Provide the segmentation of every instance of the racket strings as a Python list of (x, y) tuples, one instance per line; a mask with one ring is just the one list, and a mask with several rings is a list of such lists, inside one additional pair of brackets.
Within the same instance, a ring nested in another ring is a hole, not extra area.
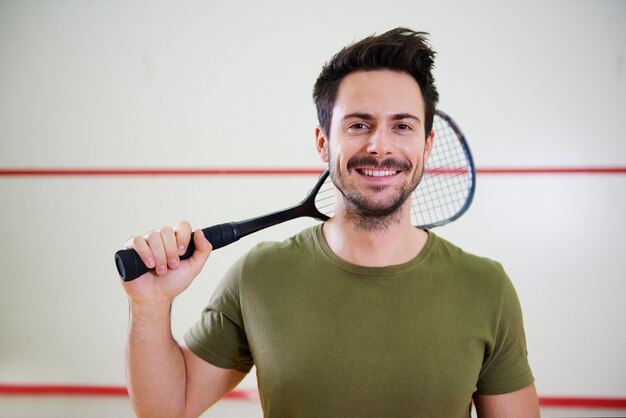
[(328, 177), (318, 192), (315, 199), (315, 205), (318, 211), (327, 216), (331, 217), (334, 215), (335, 193), (335, 188), (329, 176)]
[(423, 226), (434, 226), (450, 219), (460, 212), (466, 204), (472, 186), (473, 178), (470, 163), (461, 138), (445, 119), (436, 115), (434, 123), (435, 136), (432, 153), (426, 166), (424, 175), (420, 184), (413, 194), (412, 203), (413, 224)]

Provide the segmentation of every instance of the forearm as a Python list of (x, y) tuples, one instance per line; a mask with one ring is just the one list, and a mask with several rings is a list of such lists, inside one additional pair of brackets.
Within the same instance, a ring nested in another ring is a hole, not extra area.
[(182, 417), (185, 413), (185, 399), (186, 377), (184, 360), (180, 349), (171, 334), (170, 304), (152, 304), (144, 305), (131, 303), (129, 331), (127, 350), (127, 375), (129, 395), (137, 416), (162, 417)]

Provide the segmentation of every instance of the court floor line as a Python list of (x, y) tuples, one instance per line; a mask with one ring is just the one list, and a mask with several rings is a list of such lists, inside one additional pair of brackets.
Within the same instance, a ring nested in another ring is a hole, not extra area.
[[(0, 396), (100, 396), (104, 397), (109, 396), (128, 396), (127, 389), (123, 386), (77, 385), (54, 385), (0, 384)], [(542, 407), (576, 408), (613, 409), (626, 409), (626, 398), (613, 398), (583, 397), (579, 396), (573, 397), (561, 396), (557, 397), (549, 396), (540, 396), (539, 400)], [(230, 392), (225, 399), (238, 400), (259, 400), (259, 395), (257, 391), (253, 389), (247, 390), (235, 390)]]

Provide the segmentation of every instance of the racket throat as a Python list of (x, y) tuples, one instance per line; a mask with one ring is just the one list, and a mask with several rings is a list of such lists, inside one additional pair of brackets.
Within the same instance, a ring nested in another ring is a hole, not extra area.
[(312, 216), (311, 209), (303, 207), (301, 204), (293, 207), (279, 211), (260, 217), (253, 218), (235, 223), (238, 228), (237, 234), (241, 237), (251, 234), (263, 229), (294, 219), (305, 216)]

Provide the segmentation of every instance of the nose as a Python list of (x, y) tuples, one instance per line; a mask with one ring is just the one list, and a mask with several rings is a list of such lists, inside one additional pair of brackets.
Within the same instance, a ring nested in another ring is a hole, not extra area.
[(392, 139), (390, 137), (389, 133), (382, 129), (376, 129), (369, 138), (367, 145), (367, 153), (374, 155), (383, 156), (391, 154), (393, 149)]

